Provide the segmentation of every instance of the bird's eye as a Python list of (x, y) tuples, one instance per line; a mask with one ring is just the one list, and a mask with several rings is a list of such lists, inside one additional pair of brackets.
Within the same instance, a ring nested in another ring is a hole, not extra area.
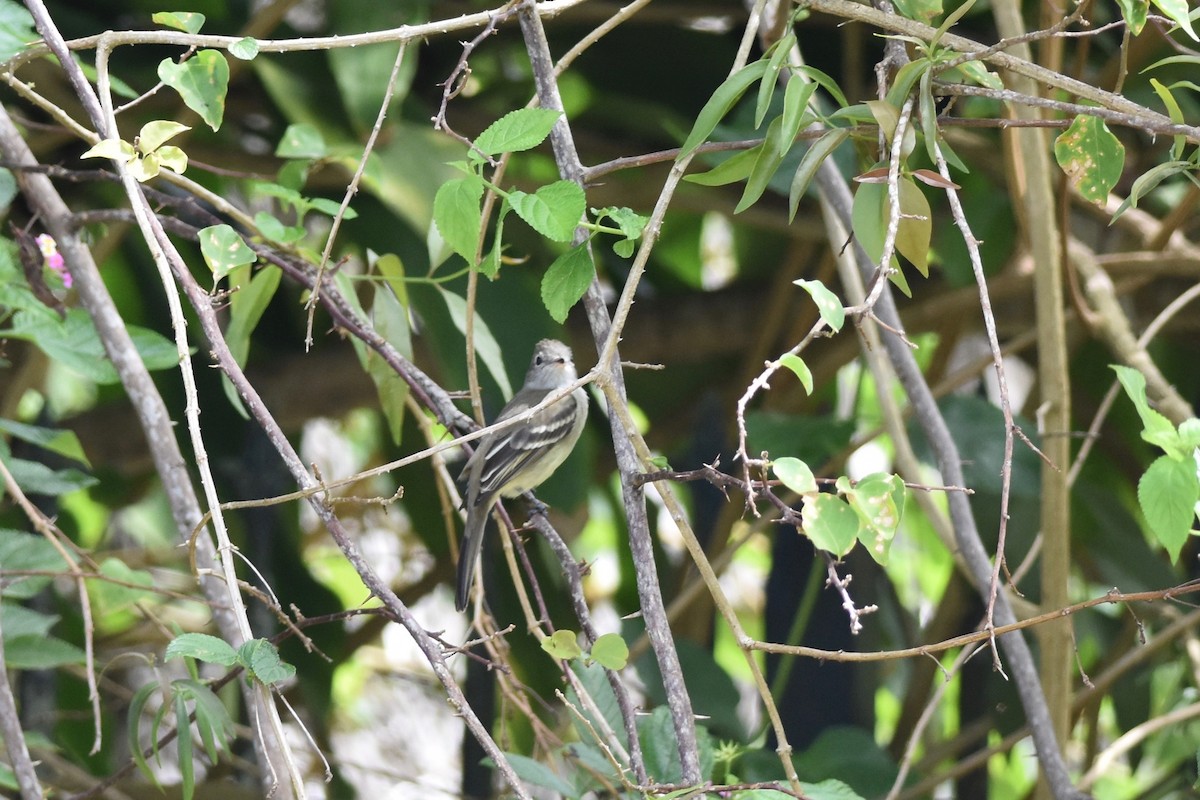
[(535, 363), (540, 366), (540, 365), (544, 363), (544, 359), (541, 355), (537, 355), (535, 358)]

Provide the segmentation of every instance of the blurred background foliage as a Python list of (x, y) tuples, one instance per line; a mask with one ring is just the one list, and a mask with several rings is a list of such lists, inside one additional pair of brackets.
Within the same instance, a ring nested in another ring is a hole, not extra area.
[[(682, 186), (667, 216), (622, 341), (623, 358), (663, 368), (628, 371), (628, 389), (652, 446), (679, 470), (733, 460), (735, 402), (764, 363), (799, 341), (817, 314), (793, 280), (814, 277), (836, 287), (830, 243), (813, 196), (788, 223), (786, 165), (759, 204), (734, 216), (739, 187)], [(206, 621), (135, 419), (120, 389), (63, 366), (28, 340), (4, 338), (0, 417), (74, 431), (88, 462), (73, 482), (36, 498), (81, 547), (150, 575), (160, 593), (94, 599), (99, 663), (105, 667), (105, 748), (89, 755), (91, 725), (75, 653), (54, 664), (16, 663), (5, 617), (5, 646), (29, 723), (59, 786), (79, 788), (125, 763), (119, 730), (129, 691), (153, 677), (141, 656), (159, 651), (173, 627), (201, 630)], [(984, 608), (914, 502), (885, 569), (856, 552), (847, 559), (856, 602), (880, 607), (855, 638), (810, 543), (700, 482), (686, 488), (694, 525), (722, 572), (752, 636), (834, 650), (891, 649), (938, 641), (975, 628)], [(119, 115), (127, 138), (150, 119), (178, 119), (194, 127), (179, 143), (192, 159), (187, 175), (243, 209), (297, 221), (257, 184), (301, 175), (304, 195), (340, 201), (377, 114), (398, 47), (386, 44), (233, 60), (224, 126), (214, 133), (164, 90)], [(462, 321), (467, 265), (431, 258), (432, 199), (466, 148), (429, 125), (462, 49), (460, 33), (408, 46), (399, 84), (332, 259), (368, 304), (382, 284), (377, 257), (392, 253), (402, 264), (413, 360), (450, 391), (467, 388)], [(299, 669), (292, 699), (334, 766), (335, 782), (325, 785), (313, 759), (313, 797), (459, 795), (459, 726), (405, 635), (367, 615), (305, 628), (328, 660), (287, 639), (282, 655)], [(738, 2), (657, 0), (586, 51), (559, 80), (584, 165), (676, 147), (732, 62), (747, 15)], [(325, 477), (346, 476), (421, 448), (424, 422), (410, 412), (388, 417), (351, 344), (321, 311), (307, 353), (302, 289), (285, 281), (253, 331), (246, 368), (275, 416)], [(840, 778), (866, 798), (886, 793), (914, 723), (941, 677), (935, 659), (854, 664), (765, 658), (804, 781)], [(937, 192), (926, 190), (935, 214), (930, 278), (908, 271), (913, 298), (900, 300), (904, 322), (963, 454), (979, 529), (995, 543), (1004, 421), (994, 403), (978, 299), (962, 243)], [(1081, 681), (1122, 665), (1111, 683), (1082, 695), (1068, 759), (1082, 770), (1116, 736), (1195, 702), (1200, 659), (1194, 619), (1147, 655), (1144, 644), (1191, 610), (1163, 603), (1093, 609), (1074, 618)], [(1137, 479), (1155, 455), (1122, 397), (1101, 429), (1072, 494), (1072, 599), (1163, 588), (1197, 577), (1195, 538), (1174, 566), (1145, 531), (1136, 500)], [(803, 457), (823, 478), (889, 467), (891, 444), (879, 427), (878, 388), (862, 368), (854, 338), (819, 339), (804, 355), (817, 381), (811, 398), (790, 375), (779, 374), (752, 412), (750, 451)], [(1004, 116), (995, 100), (959, 98), (945, 134), (971, 171), (954, 175), (982, 252), (1023, 429), (1038, 438), (1032, 283), (997, 128), (971, 122)], [(427, 462), (345, 487), (347, 498), (404, 496), (389, 506), (349, 501), (337, 507), (376, 566), (432, 629), (457, 643), (466, 628), (449, 609), (453, 559), (444, 505)], [(727, 769), (745, 781), (780, 778), (736, 645), (712, 612), (664, 512), (656, 516), (662, 583), (673, 606), (674, 630), (696, 708), (714, 739), (743, 745)], [(1025, 744), (970, 764), (966, 757), (1019, 729), (1025, 720), (1013, 689), (981, 656), (957, 673), (927, 733), (905, 797), (927, 796), (940, 780), (948, 796), (1018, 798), (1030, 791), (1035, 770)], [(595, 404), (584, 439), (569, 463), (538, 493), (589, 570), (587, 593), (603, 625), (637, 643), (637, 604), (607, 423)], [(231, 512), (236, 542), (282, 603), (310, 618), (361, 607), (368, 599), (359, 580), (306, 508), (287, 505)], [(582, 372), (596, 357), (580, 311), (559, 331), (538, 299), (543, 266), (563, 251), (510, 216), (501, 278), (480, 283), (476, 304), (516, 386), (534, 341), (553, 334), (571, 341)], [(375, 31), (489, 8), (480, 2), (247, 2), (196, 0), (185, 9), (206, 15), (203, 32), (276, 39)], [(125, 202), (112, 178), (84, 173), (57, 185), (78, 213), (125, 321), (171, 335), (162, 292), (144, 244), (128, 220), (87, 216)], [(203, 343), (194, 341), (205, 436), (225, 500), (266, 498), (294, 488), (262, 436), (228, 401)], [(447, 110), (450, 127), (469, 138), (532, 96), (532, 79), (518, 29), (509, 23), (471, 54), (469, 76)], [(1104, 774), (1095, 790), (1104, 798), (1185, 797), (1195, 783), (1200, 725), (1192, 719), (1151, 733)], [(812, 14), (795, 27), (805, 58), (834, 77), (852, 103), (871, 98), (881, 39), (868, 27)], [(1074, 291), (1068, 307), (1074, 442), (1079, 443), (1109, 385), (1112, 354), (1091, 332)], [(1114, 263), (1110, 271), (1137, 330), (1200, 275), (1195, 257), (1156, 266)], [(46, 3), (66, 38), (149, 27), (158, 2)], [(1042, 462), (1018, 444), (1006, 557), (1015, 568), (1036, 545)], [(86, 171), (85, 145), (8, 89), (3, 97), (42, 164)], [(1063, 227), (1106, 255), (1146, 249), (1136, 229), (1073, 199), (1059, 181)], [(1200, 389), (1195, 314), (1176, 316), (1150, 348), (1168, 378), (1193, 405)], [(588, 205), (651, 210), (670, 162), (606, 173), (588, 188)], [(23, 594), (6, 589), (5, 615), (27, 606), (54, 618), (53, 637), (78, 645), (82, 622), (71, 584), (46, 581)], [(561, 678), (521, 628), (507, 638), (514, 678), (549, 704), (537, 710), (554, 729), (566, 725), (552, 698)], [(1118, 29), (1063, 42), (1065, 73), (1111, 88), (1123, 34)], [(488, 692), (486, 673), (469, 679), (507, 749), (539, 756), (543, 741), (520, 709)], [(1159, 26), (1128, 42), (1125, 97), (1159, 108), (1144, 67), (1176, 51)], [(138, 95), (156, 86), (156, 66), (181, 48), (149, 45), (119, 48), (111, 72)], [(617, 3), (588, 2), (546, 22), (556, 57), (617, 10)], [(76, 119), (85, 118), (56, 63), (40, 58), (18, 74)], [(552, 616), (570, 628), (569, 606), (554, 557), (533, 537), (529, 551)], [(1115, 129), (1128, 153), (1119, 195), (1172, 144), (1133, 129)], [(1181, 176), (1144, 199), (1138, 220), (1166, 219), (1195, 206), (1197, 187)], [(512, 159), (504, 182), (530, 189), (558, 177), (548, 147)], [(522, 620), (500, 556), (486, 581), (497, 628)], [(288, 161), (275, 152), (292, 125), (312, 126), (325, 144), (321, 157)], [(600, 281), (619, 292), (630, 261), (597, 246)], [(717, 136), (732, 141), (758, 137), (749, 106), (729, 116)], [(997, 38), (985, 2), (955, 29), (988, 43)], [(870, 167), (871, 137), (836, 154), (847, 175)], [(13, 439), (10, 454), (63, 470), (62, 455)], [(634, 660), (650, 705), (663, 702), (653, 658)], [(154, 373), (173, 410), (183, 408), (178, 375), (168, 368)], [(1092, 2), (1084, 13), (1096, 28), (1119, 18), (1117, 2)], [(14, 566), (27, 540), (16, 540), (0, 568), (56, 570), (54, 559)], [(305, 245), (320, 250), (330, 217), (307, 215)], [(481, 368), (484, 406), (490, 416), (504, 401), (499, 384)], [(212, 285), (195, 243), (179, 241), (201, 283)], [(1018, 585), (1030, 604), (1038, 603), (1037, 560)], [(1174, 232), (1191, 245), (1198, 233), (1194, 214), (1180, 215)], [(5, 214), (18, 229), (32, 222), (18, 197)], [(278, 633), (279, 621), (258, 606), (258, 635)], [(1185, 120), (1198, 119), (1195, 93), (1177, 93)], [(6, 504), (2, 527), (27, 531), (23, 515)], [(1184, 79), (1191, 64), (1155, 71), (1162, 82)], [(1041, 3), (1025, 3), (1030, 29), (1041, 26)], [(143, 797), (144, 785), (130, 777), (121, 790)], [(210, 785), (234, 768), (212, 767)]]

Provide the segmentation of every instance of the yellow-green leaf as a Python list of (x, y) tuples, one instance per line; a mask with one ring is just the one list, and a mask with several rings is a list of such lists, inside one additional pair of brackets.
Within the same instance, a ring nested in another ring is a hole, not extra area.
[(1104, 205), (1110, 192), (1116, 185), (1122, 174), (1125, 154), (1123, 146), (1102, 120), (1094, 116), (1080, 115), (1075, 118), (1070, 127), (1056, 138), (1054, 145), (1055, 158), (1071, 183), (1085, 199), (1098, 205)]

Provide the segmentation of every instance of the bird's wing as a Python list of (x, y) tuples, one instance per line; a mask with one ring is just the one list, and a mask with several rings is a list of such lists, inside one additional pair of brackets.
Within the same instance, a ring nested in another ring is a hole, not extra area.
[[(569, 435), (574, 425), (577, 412), (575, 400), (569, 396), (532, 416), (527, 424), (485, 439), (485, 443), (471, 459), (483, 457), (484, 463), (479, 482), (480, 495), (490, 492), (503, 492), (513, 478), (546, 456), (554, 444)], [(496, 420), (501, 421), (526, 411), (546, 396), (546, 392), (538, 392), (538, 398), (518, 403), (510, 403)], [(517, 487), (521, 492), (527, 487)]]

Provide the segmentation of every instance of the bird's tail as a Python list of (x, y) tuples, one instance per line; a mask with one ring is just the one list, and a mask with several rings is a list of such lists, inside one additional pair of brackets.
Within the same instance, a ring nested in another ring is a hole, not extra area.
[(491, 498), (485, 497), (473, 504), (468, 504), (468, 513), (459, 555), (455, 605), (457, 611), (461, 612), (465, 610), (469, 602), (469, 596), (477, 562), (482, 548), (484, 534), (491, 505)]

